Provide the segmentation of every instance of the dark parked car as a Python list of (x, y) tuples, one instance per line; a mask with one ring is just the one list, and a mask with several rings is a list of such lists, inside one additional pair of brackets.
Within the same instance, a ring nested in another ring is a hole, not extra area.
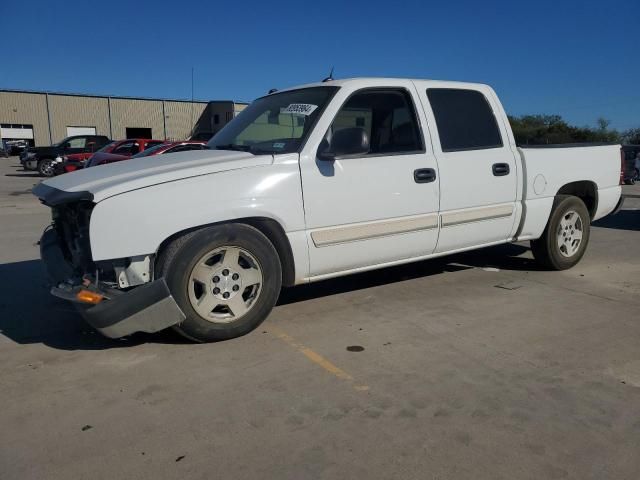
[(51, 146), (45, 147), (31, 147), (27, 149), (20, 154), (20, 161), (26, 170), (37, 170), (41, 175), (49, 177), (54, 175), (55, 171), (55, 159), (67, 154), (88, 153), (97, 151), (105, 145), (110, 142), (109, 137), (98, 135), (79, 135), (68, 137)]
[(10, 140), (5, 142), (6, 145), (5, 150), (7, 150), (9, 155), (18, 155), (30, 146), (26, 140)]
[(640, 153), (640, 145), (623, 145), (621, 150), (623, 157), (624, 184), (633, 185), (636, 181), (640, 181), (640, 173), (636, 167), (635, 163), (638, 153)]

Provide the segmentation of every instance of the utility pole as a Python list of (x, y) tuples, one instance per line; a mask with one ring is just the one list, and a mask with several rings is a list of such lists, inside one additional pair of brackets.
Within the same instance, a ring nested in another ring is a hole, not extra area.
[(192, 65), (191, 74), (191, 123), (192, 127), (191, 129), (190, 138), (193, 134), (194, 126), (194, 68)]

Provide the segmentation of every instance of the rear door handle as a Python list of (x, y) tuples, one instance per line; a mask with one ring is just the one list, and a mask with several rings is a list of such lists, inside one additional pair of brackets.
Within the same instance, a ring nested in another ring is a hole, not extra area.
[(430, 168), (425, 168), (423, 169), (418, 169), (414, 170), (414, 179), (416, 183), (428, 183), (432, 182), (436, 180), (436, 173), (434, 169)]
[(505, 176), (509, 174), (510, 173), (510, 169), (509, 164), (505, 163), (496, 163), (492, 165), (492, 171), (494, 176)]

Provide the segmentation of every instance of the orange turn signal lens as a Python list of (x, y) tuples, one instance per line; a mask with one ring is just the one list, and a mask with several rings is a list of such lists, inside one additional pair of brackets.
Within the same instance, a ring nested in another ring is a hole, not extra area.
[(83, 289), (76, 294), (76, 298), (81, 302), (93, 304), (97, 304), (103, 300), (104, 296), (98, 293)]

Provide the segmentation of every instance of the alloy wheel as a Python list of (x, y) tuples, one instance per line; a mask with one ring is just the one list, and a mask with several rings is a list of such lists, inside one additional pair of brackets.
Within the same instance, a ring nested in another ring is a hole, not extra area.
[(243, 317), (253, 308), (260, 293), (263, 282), (263, 275), (261, 266), (252, 254), (246, 250), (235, 246), (224, 246), (208, 252), (197, 261), (190, 274), (188, 288), (188, 294), (191, 305), (198, 314), (203, 318), (214, 323), (230, 323)]
[(562, 256), (567, 257), (572, 257), (579, 250), (582, 240), (584, 227), (583, 226), (583, 220), (579, 214), (573, 210), (569, 210), (560, 220), (557, 232), (557, 245)]

